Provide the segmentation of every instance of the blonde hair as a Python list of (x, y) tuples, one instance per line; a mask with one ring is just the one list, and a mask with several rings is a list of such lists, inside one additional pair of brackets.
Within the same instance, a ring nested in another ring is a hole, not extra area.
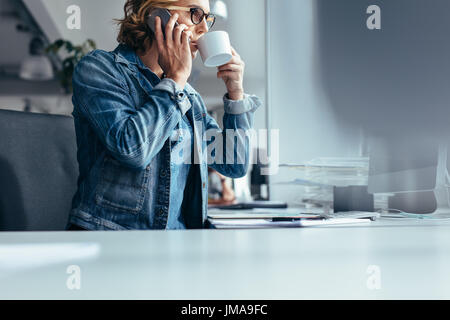
[(127, 45), (135, 50), (139, 52), (145, 52), (152, 44), (155, 37), (154, 33), (147, 25), (146, 21), (149, 14), (156, 8), (166, 8), (173, 5), (179, 0), (127, 0), (124, 6), (124, 18), (115, 20), (120, 27), (119, 33), (117, 39), (119, 43)]

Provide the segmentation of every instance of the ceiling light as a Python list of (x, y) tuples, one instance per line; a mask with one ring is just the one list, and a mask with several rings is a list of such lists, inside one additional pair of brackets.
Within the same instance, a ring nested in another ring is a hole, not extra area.
[(211, 12), (217, 16), (224, 19), (227, 19), (228, 15), (228, 12), (226, 3), (222, 0), (218, 0), (214, 2), (212, 7)]

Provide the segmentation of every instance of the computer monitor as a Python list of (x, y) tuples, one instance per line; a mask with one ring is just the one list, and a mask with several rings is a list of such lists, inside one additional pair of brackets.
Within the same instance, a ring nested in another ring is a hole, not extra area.
[(369, 30), (366, 23), (371, 15), (366, 13), (367, 8), (375, 3), (370, 0), (345, 0), (339, 1), (317, 0), (316, 5), (318, 48), (316, 57), (320, 72), (317, 76), (323, 88), (323, 94), (333, 107), (332, 113), (336, 118), (349, 126), (360, 126), (370, 135), (393, 137), (400, 135), (408, 139), (410, 134), (441, 138), (445, 135), (450, 138), (450, 39), (450, 21), (448, 17), (450, 10), (450, 0), (379, 0), (375, 2), (380, 8), (381, 29)]
[(446, 146), (435, 141), (416, 140), (396, 137), (389, 139), (370, 139), (370, 163), (368, 192), (374, 194), (383, 194), (389, 197), (388, 208), (400, 212), (424, 214), (439, 213), (449, 208), (449, 201), (447, 183), (447, 150)]
[[(337, 119), (349, 125), (361, 127), (368, 137), (371, 162), (370, 166), (369, 191), (373, 193), (395, 194), (388, 205), (400, 210), (413, 213), (433, 213), (448, 205), (447, 187), (446, 142), (450, 140), (450, 24), (448, 17), (450, 0), (379, 0), (375, 2), (368, 0), (347, 0), (339, 1), (317, 0), (316, 7), (319, 54), (317, 58), (321, 69), (320, 78), (325, 96), (332, 105)], [(368, 29), (366, 22), (370, 15), (366, 11), (374, 3), (380, 8), (380, 29)]]

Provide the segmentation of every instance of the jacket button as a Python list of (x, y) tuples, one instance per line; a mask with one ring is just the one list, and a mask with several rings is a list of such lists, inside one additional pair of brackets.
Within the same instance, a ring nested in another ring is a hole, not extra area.
[(161, 178), (165, 178), (166, 176), (166, 172), (165, 171), (161, 171), (160, 176)]
[(206, 188), (206, 184), (207, 183), (203, 182), (203, 188)]

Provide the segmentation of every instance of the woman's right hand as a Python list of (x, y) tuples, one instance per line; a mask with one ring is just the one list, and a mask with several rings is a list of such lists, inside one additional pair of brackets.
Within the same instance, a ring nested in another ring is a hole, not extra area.
[(162, 30), (161, 21), (160, 17), (156, 17), (156, 36), (157, 46), (159, 53), (159, 64), (167, 77), (175, 81), (179, 85), (184, 89), (192, 70), (192, 58), (189, 40), (192, 35), (190, 31), (182, 32), (188, 27), (182, 23), (178, 27), (174, 27), (179, 16), (176, 12), (170, 19), (165, 29), (165, 39)]

